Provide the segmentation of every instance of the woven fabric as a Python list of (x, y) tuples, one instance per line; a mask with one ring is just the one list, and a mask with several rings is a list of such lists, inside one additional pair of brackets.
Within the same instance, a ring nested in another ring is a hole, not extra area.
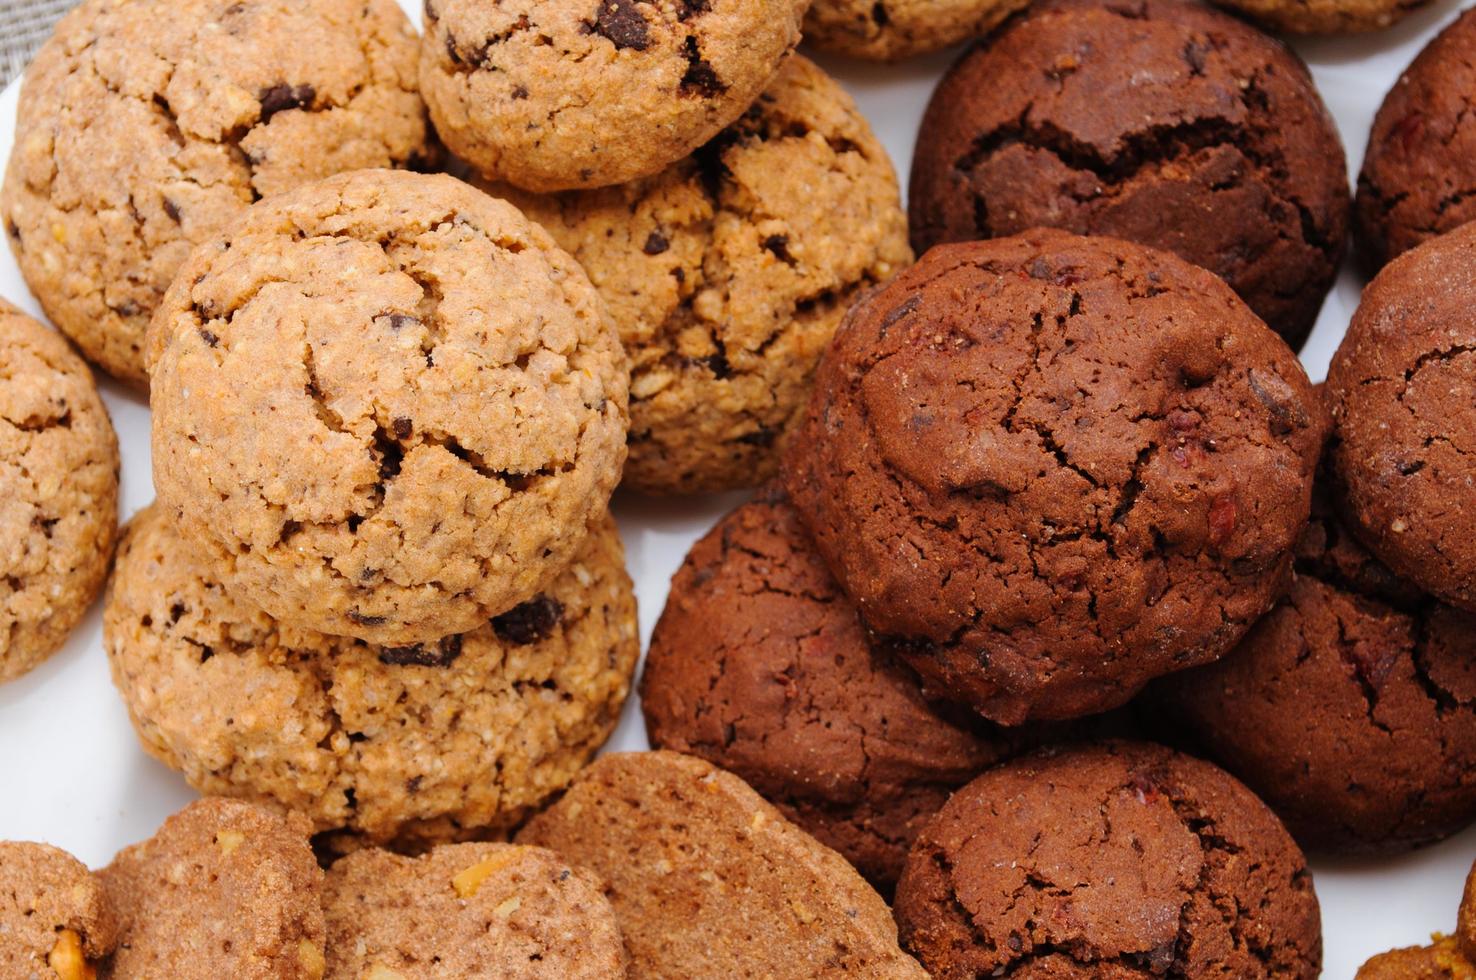
[(0, 0), (0, 85), (7, 84), (19, 75), (35, 52), (50, 34), (57, 20), (79, 0)]

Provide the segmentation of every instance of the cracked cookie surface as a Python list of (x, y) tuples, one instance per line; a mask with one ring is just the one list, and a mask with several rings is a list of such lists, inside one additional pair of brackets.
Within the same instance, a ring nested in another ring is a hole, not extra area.
[(136, 517), (126, 530), (104, 614), (104, 640), (118, 687), (145, 747), (203, 792), (271, 800), (306, 815), (334, 849), (351, 849), (361, 840), (412, 847), (506, 830), (569, 780), (607, 738), (619, 717), (639, 651), (633, 594), (613, 520), (600, 520), (575, 558), (544, 593), (472, 632), (421, 645), (377, 647), (288, 627), (231, 598), (157, 505)]
[(1340, 34), (1370, 32), (1388, 28), (1406, 16), (1426, 6), (1429, 0), (1212, 0), (1218, 5), (1248, 17), (1266, 30), (1297, 34)]
[(0, 976), (41, 980), (78, 980), (114, 949), (117, 927), (99, 882), (82, 863), (62, 850), (40, 843), (0, 841)]
[(62, 645), (102, 588), (116, 535), (119, 455), (116, 436), (89, 369), (58, 334), (0, 300), (0, 683), (30, 671)]
[(841, 857), (792, 824), (739, 778), (698, 759), (671, 751), (606, 754), (582, 772), (561, 800), (531, 820), (517, 836), (518, 842), (546, 847), (603, 878), (631, 959), (631, 976), (657, 980), (684, 980), (698, 976), (925, 979), (926, 973), (897, 946), (896, 928), (884, 902)]
[(161, 977), (229, 977), (241, 980), (320, 980), (324, 974), (325, 922), (322, 907), (323, 876), (308, 841), (308, 823), (300, 816), (237, 800), (209, 799), (196, 801), (167, 819), (151, 839), (124, 849), (99, 874), (119, 924), (118, 945), (105, 974), (113, 980), (154, 980)]
[(542, 848), (493, 843), (442, 845), (419, 857), (407, 857), (375, 849), (362, 850), (336, 861), (327, 873), (324, 908), (328, 931), (326, 980), (435, 980), (446, 977), (481, 977), (520, 980), (563, 978), (570, 980), (617, 980), (626, 976), (625, 952), (612, 907), (602, 893), (602, 883), (588, 871), (570, 866), (560, 856)]
[(420, 643), (466, 631), (531, 598), (566, 565), (607, 503), (624, 461), (629, 368), (596, 290), (576, 263), (518, 210), (450, 177), (364, 170), (326, 180), (258, 203), (222, 236), (195, 251), (161, 306), (151, 333), (154, 476), (160, 500), (209, 554), (235, 595), (296, 626), (383, 643)]
[(904, 942), (938, 980), (1007, 975), (1025, 980), (1158, 977), (1316, 978), (1322, 955), (1318, 904), (1303, 856), (1272, 813), (1244, 787), (1213, 766), (1154, 745), (1118, 742), (1026, 758), (992, 769), (956, 793), (919, 837), (908, 858), (894, 910)]
[(767, 85), (799, 39), (800, 22), (809, 0), (505, 0), (494, 5), (478, 0), (427, 0), (420, 81), (439, 134), (449, 148), (491, 178), (538, 192), (606, 186), (654, 174), (693, 151), (738, 117)]
[(53, 322), (109, 373), (136, 384), (146, 383), (144, 341), (151, 315), (194, 244), (208, 240), (256, 199), (341, 171), (412, 164), (427, 153), (428, 128), (416, 81), (417, 38), (395, 0), (321, 0), (308, 4), (276, 0), (89, 0), (63, 19), (26, 73), (18, 110), (17, 138), (0, 200), (10, 241), (29, 285)]
[(653, 494), (706, 492), (758, 485), (775, 474), (779, 446), (802, 410), (816, 363), (845, 310), (859, 294), (911, 263), (905, 223), (891, 162), (849, 96), (815, 64), (796, 55), (744, 116), (696, 153), (655, 177), (614, 188), (543, 196), (505, 192), (580, 261), (610, 309), (632, 363), (630, 447), (624, 485)]
[(1113, 5), (1087, 0), (1054, 0), (1038, 5), (966, 54), (941, 81), (921, 125), (909, 192), (913, 248), (1017, 233), (1038, 225), (1122, 238), (1176, 253), (1222, 277), (1276, 331), (1297, 348), (1310, 332), (1345, 251), (1349, 207), (1346, 165), (1337, 130), (1305, 67), (1288, 48), (1234, 18), (1192, 0), (1141, 0)]
[(870, 60), (893, 61), (933, 52), (986, 34), (1012, 14), (1026, 6), (1026, 0), (814, 0), (804, 22), (804, 41), (817, 49)]
[(814, 396), (785, 460), (785, 485), (825, 559), (867, 622), (937, 690), (1004, 724), (1078, 717), (1121, 705), (1154, 676), (1218, 658), (1276, 601), (1286, 584), (1296, 537), (1309, 512), (1312, 475), (1325, 430), (1324, 411), (1296, 357), (1219, 279), (1170, 255), (1123, 242), (1042, 231), (1012, 238), (940, 247), (852, 308), (819, 368)]
[(1363, 544), (1396, 573), (1447, 602), (1476, 612), (1476, 540), (1470, 533), (1468, 515), (1476, 510), (1476, 410), (1467, 394), (1476, 380), (1476, 327), (1470, 318), (1470, 294), (1476, 287), (1476, 227), (1466, 226), (1410, 250), (1386, 266), (1363, 292), (1362, 301), (1330, 365), (1326, 390), (1334, 421), (1329, 453), (1340, 509)]

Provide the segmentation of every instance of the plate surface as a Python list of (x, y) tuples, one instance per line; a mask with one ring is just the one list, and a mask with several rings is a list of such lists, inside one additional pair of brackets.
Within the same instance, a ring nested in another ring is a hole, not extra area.
[[(121, 702), (111, 686), (101, 640), (100, 612), (94, 608), (63, 651), (26, 677), (0, 689), (0, 839), (45, 840), (67, 849), (92, 866), (105, 864), (120, 847), (149, 836), (161, 820), (195, 796), (181, 778), (147, 756), (138, 745)], [(1391, 947), (1423, 943), (1433, 929), (1452, 929), (1463, 881), (1476, 853), (1475, 828), (1440, 845), (1397, 858), (1378, 861), (1313, 862), (1325, 928), (1325, 977), (1349, 979), (1368, 956)], [(1459, 11), (1459, 3), (1444, 0), (1413, 15), (1392, 30), (1366, 37), (1321, 39), (1294, 44), (1308, 63), (1341, 131), (1352, 171), (1356, 175), (1374, 112), (1400, 72), (1428, 40)], [(640, 603), (643, 641), (663, 608), (669, 581), (692, 542), (744, 496), (738, 494), (679, 501), (653, 500), (622, 493), (614, 501)], [(905, 186), (918, 121), (934, 83), (953, 57), (952, 52), (892, 67), (817, 58), (850, 89), (891, 155)], [(152, 500), (147, 404), (140, 397), (109, 381), (102, 390), (119, 435), (123, 460), (121, 513), (125, 518)], [(1358, 301), (1362, 282), (1350, 268), (1345, 268), (1302, 355), (1311, 377), (1320, 379)], [(40, 313), (7, 249), (0, 249), (0, 295), (34, 314)], [(634, 696), (608, 749), (628, 750), (648, 747)], [(0, 169), (13, 144), (18, 84), (0, 94)], [(400, 0), (418, 22), (417, 3)]]

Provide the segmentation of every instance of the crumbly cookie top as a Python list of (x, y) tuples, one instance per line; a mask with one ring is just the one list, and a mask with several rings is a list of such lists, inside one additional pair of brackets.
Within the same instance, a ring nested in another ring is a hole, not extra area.
[(89, 967), (113, 950), (116, 939), (116, 924), (99, 881), (76, 858), (52, 846), (36, 843), (0, 841), (0, 973), (7, 977), (34, 977), (49, 980), (84, 980)]

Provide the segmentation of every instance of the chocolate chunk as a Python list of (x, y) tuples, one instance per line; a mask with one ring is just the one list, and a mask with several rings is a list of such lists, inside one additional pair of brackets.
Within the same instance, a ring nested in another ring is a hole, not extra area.
[(643, 247), (644, 254), (651, 256), (662, 254), (668, 250), (670, 244), (668, 239), (660, 231), (652, 231), (649, 235)]
[(306, 84), (294, 86), (283, 84), (277, 84), (261, 91), (258, 97), (260, 104), (260, 121), (266, 124), (277, 113), (286, 110), (308, 108), (316, 98), (316, 90), (312, 85)]
[(518, 645), (528, 645), (546, 640), (563, 617), (563, 605), (557, 600), (544, 595), (539, 595), (505, 613), (491, 619), (491, 624), (497, 636), (504, 641)]
[(379, 656), (381, 663), (396, 666), (447, 667), (462, 654), (462, 638), (459, 634), (444, 638), (434, 645), (418, 644), (400, 647), (382, 647)]
[(686, 39), (684, 53), (689, 65), (679, 85), (682, 93), (695, 95), (706, 98), (713, 98), (726, 92), (728, 86), (723, 83), (710, 63), (703, 59), (695, 37), (690, 35)]
[(396, 439), (403, 440), (410, 438), (413, 432), (413, 423), (411, 419), (406, 417), (396, 417), (392, 422), (392, 432)]
[(598, 11), (594, 29), (600, 35), (611, 41), (617, 49), (632, 49), (644, 52), (649, 46), (649, 29), (646, 19), (637, 8), (634, 0), (602, 0)]
[(214, 348), (218, 347), (219, 341), (219, 336), (213, 332), (203, 327), (198, 329), (199, 335), (209, 347)]

